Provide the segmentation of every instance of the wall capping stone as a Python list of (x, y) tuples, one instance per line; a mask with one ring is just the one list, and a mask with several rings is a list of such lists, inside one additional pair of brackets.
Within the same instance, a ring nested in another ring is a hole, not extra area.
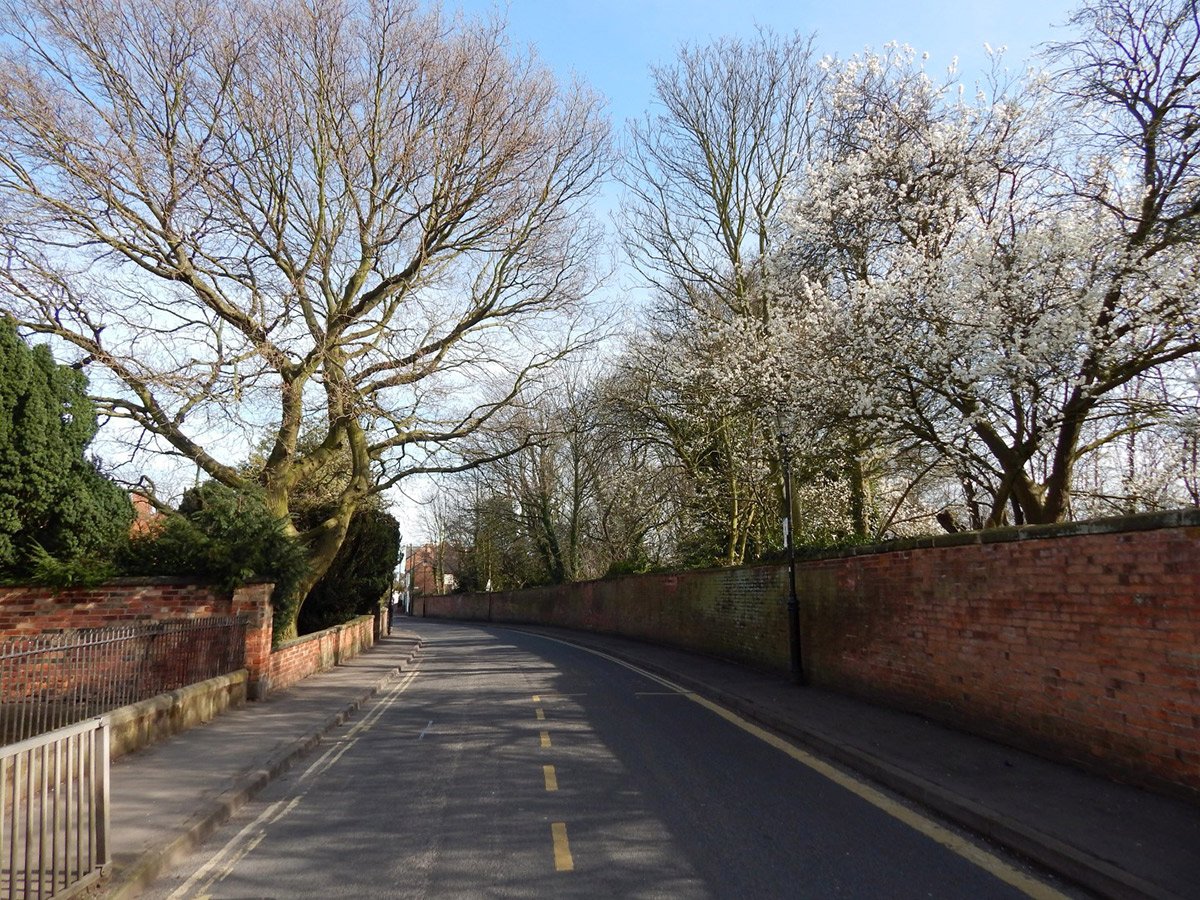
[(244, 668), (236, 672), (213, 678), (122, 707), (105, 714), (111, 727), (110, 748), (110, 759), (147, 747), (172, 735), (207, 722), (225, 710), (243, 705), (246, 701), (248, 673)]
[[(1184, 508), (1175, 510), (1144, 513), (1044, 525), (1007, 526), (975, 531), (965, 531), (909, 538), (900, 538), (867, 544), (828, 548), (796, 548), (797, 563), (876, 555), (917, 550), (1107, 534), (1128, 533), (1171, 528), (1200, 528), (1200, 508)], [(573, 583), (586, 584), (610, 582), (647, 577), (773, 567), (786, 564), (786, 558), (776, 556), (767, 561), (758, 561), (730, 567), (715, 566), (681, 570), (669, 570), (622, 574)], [(524, 590), (537, 590), (533, 587)]]

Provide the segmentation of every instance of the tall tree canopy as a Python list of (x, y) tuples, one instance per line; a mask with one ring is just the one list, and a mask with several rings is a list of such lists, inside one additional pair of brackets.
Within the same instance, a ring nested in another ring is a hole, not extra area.
[[(415, 472), (436, 470), (430, 451), (480, 429), (578, 335), (566, 325), (591, 286), (589, 266), (598, 236), (583, 205), (609, 165), (609, 136), (599, 100), (581, 87), (561, 88), (536, 61), (510, 51), (500, 23), (449, 19), (401, 0), (320, 0), (283, 4), (221, 0), (99, 0), (87, 2), (5, 2), (0, 50), (0, 186), (1, 302), (26, 328), (55, 337), (92, 365), (99, 409), (130, 424), (144, 445), (191, 460), (209, 476), (235, 489), (257, 481), (273, 513), (288, 519), (291, 492), (336, 454), (347, 454), (351, 470), (328, 516), (303, 533), (313, 563), (301, 595), (326, 571), (364, 499)], [(250, 476), (237, 463), (266, 434), (269, 449), (262, 471)], [(302, 445), (301, 430), (319, 438)]]
[(1129, 387), (1200, 354), (1200, 270), (1195, 249), (1200, 210), (1200, 142), (1195, 111), (1200, 71), (1200, 27), (1195, 3), (1176, 0), (1107, 0), (1074, 16), (1079, 38), (1052, 49), (1058, 73), (1022, 84), (992, 83), (972, 99), (931, 79), (905, 49), (851, 59), (837, 68), (832, 81), (826, 157), (809, 172), (792, 214), (799, 245), (824, 247), (824, 259), (797, 266), (800, 318), (822, 320), (821, 340), (846, 362), (833, 370), (856, 388), (850, 415), (887, 425), (949, 460), (990, 495), (985, 521), (1053, 522), (1070, 517), (1075, 470), (1082, 459), (1153, 420), (1152, 404)]
[(654, 105), (642, 121), (630, 124), (628, 157), (621, 171), (626, 193), (622, 204), (623, 242), (630, 262), (654, 293), (652, 333), (636, 342), (621, 368), (626, 384), (624, 413), (688, 482), (690, 545), (683, 558), (694, 562), (735, 564), (755, 555), (777, 523), (778, 479), (763, 477), (778, 469), (773, 419), (737, 404), (706, 402), (717, 391), (701, 369), (727, 351), (702, 347), (703, 339), (723, 323), (743, 317), (760, 320), (769, 314), (763, 291), (769, 263), (784, 234), (781, 227), (789, 186), (802, 172), (812, 147), (815, 104), (821, 82), (810, 37), (798, 33), (781, 35), (764, 28), (748, 39), (721, 38), (706, 46), (683, 46), (671, 63), (652, 68)]
[(67, 559), (105, 551), (128, 531), (133, 509), (123, 491), (100, 474), (84, 454), (97, 429), (95, 408), (86, 395), (86, 379), (80, 371), (57, 364), (46, 346), (30, 348), (18, 334), (11, 320), (0, 314), (0, 571), (12, 577), (28, 573), (31, 553), (37, 545), (55, 557)]

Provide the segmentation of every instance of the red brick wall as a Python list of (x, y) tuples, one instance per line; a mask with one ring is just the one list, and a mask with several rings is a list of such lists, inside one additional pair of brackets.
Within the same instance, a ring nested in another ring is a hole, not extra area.
[[(798, 577), (806, 671), (814, 683), (906, 708), (1029, 749), (1200, 799), (1200, 512), (1192, 511), (1101, 522), (956, 535), (860, 549), (800, 563)], [(425, 598), (417, 614), (511, 622), (534, 622), (614, 633), (679, 646), (782, 671), (787, 667), (784, 566), (635, 577), (522, 592)]]
[(434, 596), (414, 599), (414, 614), (511, 623), (548, 624), (569, 628), (616, 634), (690, 649), (763, 667), (788, 669), (785, 611), (781, 599), (786, 588), (786, 570), (776, 566), (759, 566), (628, 577), (512, 592)]
[(315, 673), (332, 667), (357, 655), (374, 644), (374, 616), (361, 616), (348, 623), (296, 639), (277, 648), (270, 658), (270, 687), (272, 691), (284, 689)]
[(21, 636), (52, 630), (101, 627), (136, 622), (232, 614), (232, 599), (229, 592), (222, 592), (210, 585), (199, 585), (182, 579), (153, 578), (149, 579), (119, 579), (93, 588), (0, 587), (0, 637)]
[(864, 696), (883, 699), (1015, 744), (1150, 783), (1184, 785), (1200, 799), (1200, 528), (1193, 527), (912, 550), (814, 563), (805, 568), (805, 622), (813, 674), (818, 682)]
[(101, 627), (147, 621), (194, 618), (216, 615), (243, 615), (247, 618), (245, 659), (250, 699), (263, 699), (270, 691), (283, 689), (312, 674), (351, 658), (374, 644), (374, 617), (368, 616), (294, 641), (272, 650), (271, 584), (251, 584), (229, 592), (175, 578), (121, 579), (92, 588), (55, 589), (38, 587), (0, 587), (0, 638), (29, 636), (51, 630)]
[(272, 622), (270, 602), (271, 583), (248, 584), (231, 592), (179, 578), (120, 578), (92, 588), (0, 587), (0, 639), (26, 637), (48, 631), (114, 626), (140, 622), (243, 615), (247, 617), (245, 665), (249, 672), (251, 697), (265, 692), (272, 640)]

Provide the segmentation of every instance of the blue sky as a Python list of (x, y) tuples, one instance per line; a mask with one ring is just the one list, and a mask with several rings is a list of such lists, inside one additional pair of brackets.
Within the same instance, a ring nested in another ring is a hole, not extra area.
[(1013, 68), (1021, 69), (1037, 44), (1064, 34), (1060, 26), (1081, 3), (1077, 0), (1017, 0), (980, 2), (939, 0), (903, 3), (874, 0), (836, 0), (832, 2), (769, 0), (511, 0), (507, 5), (484, 0), (445, 0), (446, 10), (460, 9), (471, 14), (506, 8), (510, 34), (516, 44), (534, 44), (540, 57), (563, 78), (574, 71), (609, 99), (615, 125), (642, 114), (650, 102), (649, 65), (671, 61), (681, 42), (702, 43), (724, 34), (751, 35), (757, 22), (781, 32), (816, 32), (818, 51), (843, 56), (894, 40), (930, 53), (930, 71), (942, 71), (957, 54), (962, 75), (970, 82), (986, 64), (983, 43), (1010, 48), (1006, 57)]
[[(979, 2), (883, 2), (879, 0), (835, 0), (828, 2), (769, 0), (511, 0), (506, 4), (482, 0), (442, 0), (447, 11), (458, 9), (473, 15), (507, 9), (508, 33), (516, 46), (533, 45), (541, 59), (565, 81), (573, 72), (608, 98), (616, 132), (622, 133), (625, 120), (642, 116), (652, 101), (649, 65), (671, 63), (681, 42), (701, 44), (721, 35), (752, 35), (757, 23), (781, 32), (817, 33), (817, 52), (843, 57), (893, 40), (930, 54), (929, 72), (943, 72), (955, 55), (960, 59), (960, 76), (971, 84), (989, 65), (983, 44), (1008, 47), (1007, 66), (1021, 72), (1039, 43), (1065, 36), (1065, 29), (1051, 27), (1065, 22), (1080, 0), (1018, 0)], [(438, 489), (423, 478), (406, 484), (393, 498), (393, 512), (400, 518), (406, 542), (425, 540), (426, 527), (420, 507), (412, 498), (428, 497)], [(617, 258), (617, 271), (592, 299), (621, 307), (636, 317), (642, 292), (632, 271)], [(603, 221), (616, 206), (620, 190), (610, 182), (599, 200), (598, 211)]]

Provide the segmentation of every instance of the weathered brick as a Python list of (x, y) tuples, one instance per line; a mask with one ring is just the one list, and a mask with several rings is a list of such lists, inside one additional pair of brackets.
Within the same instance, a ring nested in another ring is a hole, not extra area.
[[(799, 564), (798, 579), (806, 664), (815, 682), (906, 707), (1088, 765), (1154, 783), (1174, 782), (1192, 797), (1200, 796), (1200, 766), (1181, 766), (1176, 748), (1200, 745), (1200, 527), (1161, 527), (1139, 530), (986, 542), (844, 555)], [(515, 593), (418, 598), (416, 611), (451, 618), (550, 624), (617, 633), (778, 669), (787, 669), (784, 567), (772, 566), (634, 577)]]

